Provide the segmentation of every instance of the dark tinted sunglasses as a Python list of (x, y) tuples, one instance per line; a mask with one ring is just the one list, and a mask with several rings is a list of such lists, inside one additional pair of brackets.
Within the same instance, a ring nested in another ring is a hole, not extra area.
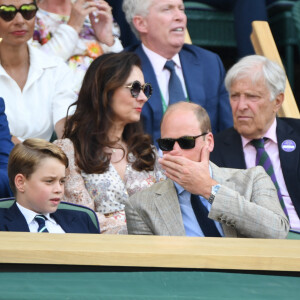
[(35, 3), (32, 3), (28, 4), (22, 4), (18, 10), (14, 5), (1, 5), (0, 8), (0, 16), (4, 21), (8, 22), (13, 20), (18, 12), (20, 12), (20, 13), (24, 19), (29, 20), (35, 17), (36, 13), (38, 9)]
[(181, 149), (191, 149), (195, 147), (195, 142), (196, 138), (197, 138), (205, 135), (209, 133), (207, 132), (197, 136), (184, 136), (177, 139), (167, 138), (161, 138), (157, 139), (158, 144), (160, 149), (163, 151), (172, 151), (174, 146), (175, 142), (179, 142), (178, 143)]
[(124, 87), (129, 88), (131, 93), (132, 97), (137, 98), (139, 95), (141, 90), (143, 90), (144, 93), (148, 100), (151, 97), (152, 93), (152, 88), (151, 84), (147, 83), (146, 82), (143, 86), (139, 81), (135, 81), (130, 85)]

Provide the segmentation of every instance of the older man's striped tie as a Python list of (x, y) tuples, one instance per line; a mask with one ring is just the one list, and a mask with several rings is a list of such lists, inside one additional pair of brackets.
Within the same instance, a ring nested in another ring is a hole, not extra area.
[(266, 172), (271, 178), (277, 190), (278, 197), (283, 210), (288, 217), (288, 215), (287, 210), (284, 203), (283, 199), (274, 171), (272, 163), (269, 156), (264, 147), (264, 142), (265, 142), (264, 138), (260, 138), (262, 139), (255, 139), (251, 141), (251, 144), (255, 147), (257, 151), (256, 160), (256, 165), (264, 166), (263, 167)]
[(37, 233), (38, 232), (45, 233), (49, 233), (48, 232), (45, 221), (46, 221), (46, 217), (43, 215), (36, 215), (35, 218), (35, 220), (38, 224), (39, 225)]

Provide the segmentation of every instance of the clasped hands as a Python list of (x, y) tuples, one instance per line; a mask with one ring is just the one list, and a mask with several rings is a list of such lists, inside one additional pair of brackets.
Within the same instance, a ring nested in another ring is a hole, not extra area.
[(176, 182), (189, 192), (193, 194), (200, 195), (207, 199), (208, 199), (211, 193), (211, 186), (218, 184), (215, 180), (211, 178), (209, 168), (209, 151), (206, 145), (201, 150), (200, 157), (200, 161), (194, 161), (188, 158), (181, 155), (179, 151), (175, 150), (170, 151), (168, 154), (164, 154), (162, 159), (160, 157), (159, 161), (165, 171), (167, 177)]
[(114, 43), (114, 38), (112, 30), (113, 24), (113, 19), (111, 11), (112, 9), (106, 1), (102, 0), (78, 0), (72, 4), (72, 8), (68, 25), (72, 26), (78, 33), (80, 32), (84, 23), (86, 17), (88, 14), (91, 21), (92, 27), (94, 29), (95, 35), (99, 42), (103, 43), (111, 47)]

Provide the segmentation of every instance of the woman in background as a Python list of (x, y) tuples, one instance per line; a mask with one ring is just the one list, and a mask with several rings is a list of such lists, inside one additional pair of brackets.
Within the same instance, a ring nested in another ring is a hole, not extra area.
[(41, 49), (49, 54), (56, 55), (64, 59), (75, 72), (76, 76), (76, 85), (79, 90), (84, 74), (91, 63), (95, 58), (104, 53), (111, 52), (121, 52), (123, 48), (117, 36), (119, 29), (117, 25), (113, 23), (111, 8), (106, 1), (100, 0), (79, 0), (75, 1), (67, 0), (38, 0), (39, 11), (37, 13), (34, 36), (34, 43), (42, 45)]
[(27, 43), (32, 38), (35, 22), (35, 16), (38, 9), (35, 1), (29, 0), (0, 0), (0, 36), (2, 40), (0, 43), (0, 97), (4, 98), (5, 106), (5, 110), (13, 142), (18, 143), (28, 138), (39, 138), (49, 140), (55, 130), (58, 137), (62, 137), (68, 107), (75, 101), (76, 97), (74, 89), (72, 72), (59, 57), (50, 57), (38, 49)]
[(102, 233), (127, 233), (124, 209), (126, 201), (130, 195), (153, 184), (158, 181), (166, 179), (157, 160), (157, 152), (151, 144), (150, 136), (144, 134), (141, 127), (140, 118), (143, 105), (150, 98), (152, 91), (151, 85), (144, 82), (140, 60), (136, 54), (123, 52), (118, 54), (105, 54), (99, 57), (93, 62), (85, 75), (76, 106), (76, 110), (66, 123), (64, 139), (55, 142), (63, 149), (69, 158), (70, 165), (65, 188), (65, 200), (71, 202), (88, 206), (96, 211), (99, 218)]

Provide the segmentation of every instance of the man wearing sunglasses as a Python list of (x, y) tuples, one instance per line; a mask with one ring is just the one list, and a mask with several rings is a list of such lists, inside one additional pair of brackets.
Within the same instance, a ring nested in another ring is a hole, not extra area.
[(228, 95), (223, 83), (225, 74), (224, 68), (220, 59), (216, 54), (193, 45), (184, 44), (185, 33), (187, 20), (184, 10), (183, 0), (123, 0), (123, 9), (130, 26), (141, 42), (124, 50), (132, 51), (138, 54), (142, 62), (142, 68), (146, 82), (150, 82), (153, 87), (153, 95), (143, 107), (142, 116), (145, 131), (151, 135), (156, 146), (158, 146), (156, 141), (160, 136), (160, 123), (163, 115), (168, 105), (180, 101), (195, 102), (206, 108), (211, 120), (213, 132), (218, 132), (232, 126), (232, 115)]
[(206, 111), (199, 105), (185, 102), (180, 102), (170, 106), (164, 115), (161, 126), (161, 138), (157, 141), (164, 155), (160, 161), (169, 179), (155, 184), (150, 188), (133, 195), (126, 204), (126, 210), (127, 225), (129, 234), (169, 235), (174, 236), (244, 237), (259, 238), (285, 238), (289, 229), (289, 223), (279, 203), (276, 189), (271, 180), (261, 166), (246, 170), (220, 168), (209, 161), (209, 156), (214, 147), (214, 140), (208, 115)]

